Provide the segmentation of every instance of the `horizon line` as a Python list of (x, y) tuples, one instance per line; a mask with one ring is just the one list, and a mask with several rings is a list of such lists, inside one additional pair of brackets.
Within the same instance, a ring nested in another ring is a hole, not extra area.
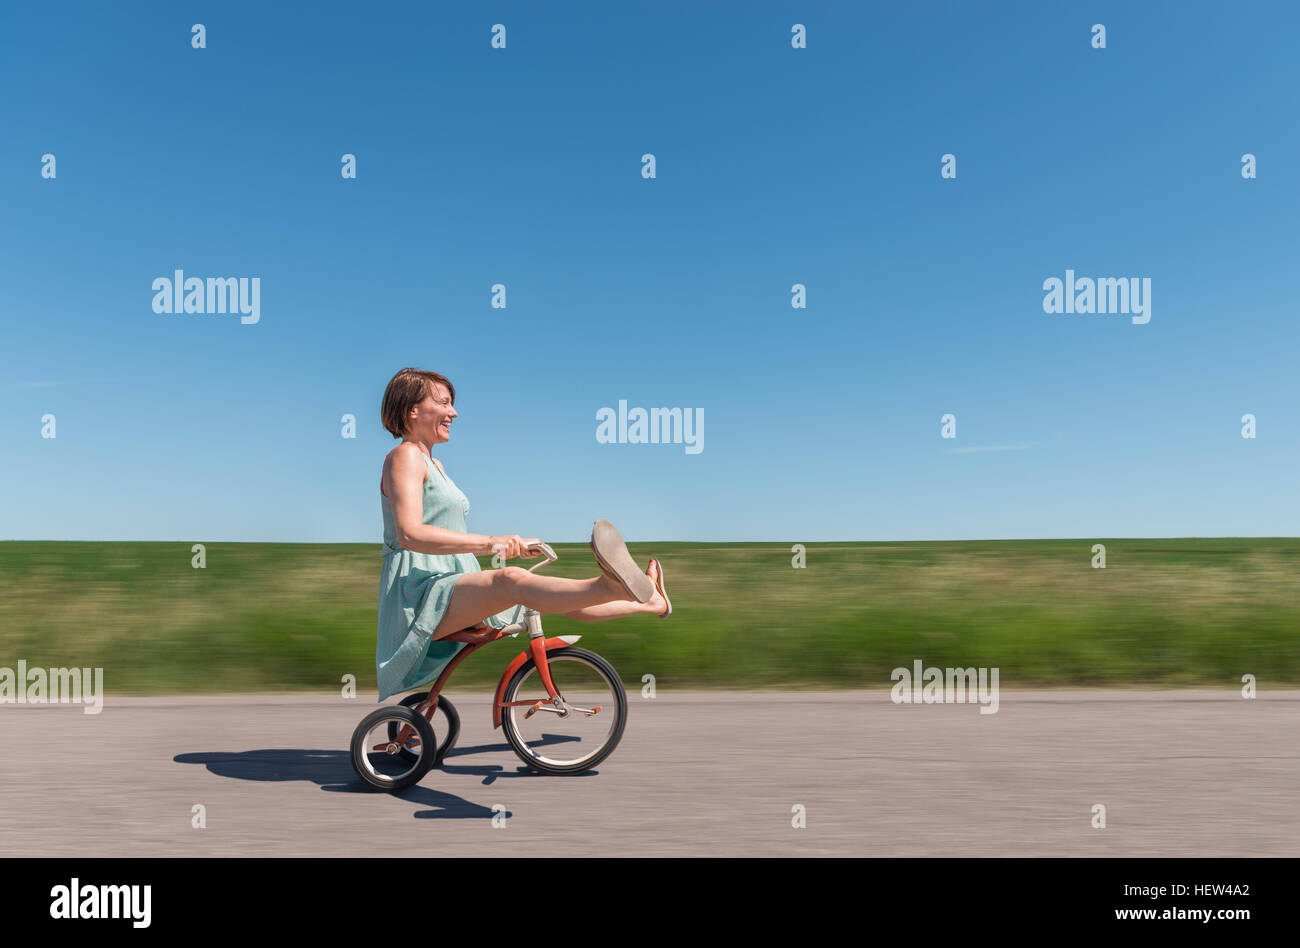
[[(997, 542), (1136, 540), (1300, 540), (1300, 536), (1284, 535), (1195, 535), (1161, 536), (1144, 535), (1126, 536), (1097, 534), (1085, 536), (943, 538), (915, 539), (880, 538), (876, 539), (798, 539), (746, 540), (724, 539), (671, 540), (658, 538), (625, 540), (630, 544), (662, 543), (667, 544), (710, 543), (775, 544), (787, 545), (804, 544), (855, 543), (962, 543)], [(254, 540), (138, 539), (93, 539), (3, 538), (0, 543), (107, 543), (210, 544), (319, 545), (371, 545), (382, 547), (384, 541), (354, 540), (327, 541), (317, 540)], [(545, 541), (554, 544), (588, 544), (590, 539)]]

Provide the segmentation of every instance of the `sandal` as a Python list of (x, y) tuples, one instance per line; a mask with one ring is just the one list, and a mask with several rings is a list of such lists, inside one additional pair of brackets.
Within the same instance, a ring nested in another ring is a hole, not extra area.
[(661, 618), (665, 618), (672, 614), (672, 607), (671, 602), (666, 594), (663, 582), (663, 570), (662, 563), (652, 558), (649, 563), (658, 565), (658, 574), (655, 581), (657, 590), (664, 600), (667, 606), (666, 611), (658, 615)]
[(615, 579), (624, 587), (629, 597), (641, 603), (648, 602), (654, 595), (655, 585), (648, 575), (638, 568), (618, 531), (608, 520), (600, 519), (594, 522), (590, 546), (601, 569), (605, 574)]

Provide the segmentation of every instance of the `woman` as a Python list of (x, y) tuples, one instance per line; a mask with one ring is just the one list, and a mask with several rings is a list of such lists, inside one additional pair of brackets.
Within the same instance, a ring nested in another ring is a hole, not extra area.
[(603, 575), (584, 581), (536, 575), (518, 567), (481, 571), (474, 554), (487, 554), (500, 544), (505, 559), (537, 557), (527, 546), (537, 541), (514, 535), (483, 535), (466, 532), (469, 502), (431, 455), (431, 446), (449, 441), (451, 421), (457, 417), (452, 383), (440, 374), (409, 368), (399, 371), (387, 385), (380, 410), (384, 427), (402, 442), (386, 456), (380, 484), (384, 527), (384, 561), (379, 593), (377, 664), (380, 701), (434, 680), (466, 643), (445, 638), (473, 627), (484, 641), (492, 640), (497, 630), (522, 619), (524, 607), (590, 622), (645, 612), (668, 616), (672, 608), (664, 590), (662, 569), (655, 559), (644, 574), (636, 566), (617, 531), (606, 521), (597, 521), (591, 543)]

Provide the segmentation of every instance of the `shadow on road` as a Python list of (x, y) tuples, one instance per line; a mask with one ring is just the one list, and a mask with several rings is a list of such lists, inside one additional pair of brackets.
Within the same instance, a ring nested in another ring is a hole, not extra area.
[[(261, 749), (238, 752), (198, 752), (175, 755), (175, 763), (203, 765), (216, 776), (253, 781), (312, 781), (328, 792), (380, 794), (359, 779), (353, 769), (348, 750)], [(405, 801), (434, 808), (414, 813), (418, 819), (491, 819), (494, 814), (491, 807), (471, 802), (453, 794), (418, 785), (405, 791), (390, 795)], [(547, 777), (520, 763), (513, 771), (499, 765), (459, 765), (451, 762), (454, 758), (477, 753), (500, 751), (513, 752), (507, 743), (452, 748), (441, 765), (432, 769), (422, 782), (434, 784), (441, 773), (480, 776), (485, 787), (502, 777)], [(571, 738), (549, 735), (541, 744), (560, 743)], [(578, 776), (596, 776), (600, 771), (592, 770)], [(506, 810), (503, 815), (508, 819), (512, 814)]]

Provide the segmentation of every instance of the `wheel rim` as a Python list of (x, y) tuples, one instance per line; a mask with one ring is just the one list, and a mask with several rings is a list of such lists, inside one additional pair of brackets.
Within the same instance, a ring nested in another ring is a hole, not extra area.
[[(505, 713), (513, 733), (529, 757), (543, 764), (562, 768), (578, 767), (589, 762), (608, 746), (618, 730), (621, 712), (621, 688), (603, 669), (581, 656), (557, 651), (549, 653), (548, 662), (556, 689), (570, 705), (587, 708), (601, 707), (600, 712), (589, 717), (573, 711), (566, 718), (542, 709), (527, 717), (528, 705), (506, 708)], [(550, 701), (537, 668), (533, 665), (516, 683), (505, 697), (506, 701)]]
[[(425, 753), (432, 754), (436, 748), (425, 748), (418, 731), (408, 718), (396, 711), (391, 715), (387, 715), (376, 720), (362, 736), (360, 744), (360, 764), (367, 778), (378, 785), (395, 784), (412, 775), (420, 766)], [(405, 744), (400, 747), (396, 746), (396, 737), (407, 724), (412, 729)]]

